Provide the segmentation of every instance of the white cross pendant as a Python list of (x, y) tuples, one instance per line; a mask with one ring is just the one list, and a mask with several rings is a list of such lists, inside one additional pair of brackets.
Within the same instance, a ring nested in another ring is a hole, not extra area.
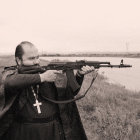
[(40, 102), (39, 103), (37, 99), (35, 102), (36, 103), (32, 105), (37, 107), (38, 114), (40, 114), (41, 113), (40, 106), (41, 105), (43, 104)]

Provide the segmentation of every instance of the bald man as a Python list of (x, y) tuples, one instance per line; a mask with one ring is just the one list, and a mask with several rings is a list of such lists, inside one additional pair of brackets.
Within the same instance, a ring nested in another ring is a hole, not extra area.
[[(42, 96), (45, 96), (51, 99), (57, 100), (58, 94), (55, 82), (57, 75), (60, 74), (60, 71), (54, 70), (49, 70), (41, 74), (37, 73), (33, 74), (22, 74), (17, 71), (13, 73), (6, 76), (4, 84), (5, 88), (5, 97), (7, 101), (12, 95), (14, 98), (12, 104), (10, 108), (10, 113), (14, 115), (14, 119), (10, 127), (6, 133), (3, 139), (6, 140), (85, 140), (87, 139), (80, 119), (76, 120), (77, 126), (70, 128), (73, 125), (67, 125), (69, 128), (65, 128), (65, 127), (61, 118), (61, 113), (59, 105), (45, 100)], [(20, 67), (39, 65), (40, 63), (39, 57), (38, 50), (31, 42), (25, 41), (19, 44), (16, 48), (15, 55), (15, 59), (17, 64), (17, 68)], [(94, 67), (86, 66), (79, 70), (76, 76), (77, 82), (81, 85), (83, 80), (83, 76), (88, 73), (94, 70)], [(66, 117), (66, 123), (70, 123)], [(76, 104), (74, 104), (74, 108), (76, 108)]]

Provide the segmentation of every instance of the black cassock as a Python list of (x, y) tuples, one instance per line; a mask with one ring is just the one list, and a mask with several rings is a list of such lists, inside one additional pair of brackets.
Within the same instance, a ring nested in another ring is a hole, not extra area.
[[(42, 95), (51, 99), (58, 100), (58, 92), (56, 87), (54, 83), (49, 83), (47, 82), (41, 83), (40, 78), (38, 74), (12, 74), (7, 76), (4, 86), (5, 90), (5, 103), (8, 107), (11, 101), (12, 104), (8, 111), (3, 116), (1, 120), (6, 117), (11, 115), (13, 119), (12, 124), (8, 117), (8, 121), (11, 123), (10, 126), (3, 136), (3, 140), (86, 140), (87, 138), (85, 134), (75, 102), (67, 104), (62, 104), (58, 105), (45, 100)], [(64, 99), (73, 98), (75, 93), (73, 94), (69, 87), (64, 91), (60, 92), (59, 99)], [(39, 103), (43, 104), (39, 106), (42, 113), (38, 113), (37, 107), (34, 105), (36, 101), (30, 86), (34, 87), (33, 88), (36, 94), (37, 92), (37, 85), (39, 85), (38, 95), (37, 99)], [(78, 83), (82, 85), (83, 78), (76, 77)], [(1, 121), (0, 123), (3, 122), (5, 121)], [(10, 95), (12, 98), (11, 100)], [(14, 118), (13, 116), (14, 113)]]

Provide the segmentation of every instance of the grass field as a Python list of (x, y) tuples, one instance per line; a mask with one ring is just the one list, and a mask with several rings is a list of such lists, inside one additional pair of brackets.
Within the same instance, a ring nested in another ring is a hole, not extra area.
[[(100, 75), (96, 80), (89, 92), (87, 96), (82, 100), (77, 103), (79, 108), (81, 117), (87, 134), (89, 139), (90, 140), (140, 140), (140, 93), (132, 92), (127, 90), (119, 85), (109, 84), (104, 77)], [(91, 79), (91, 75), (90, 74), (85, 77), (85, 80), (81, 90), (81, 94), (88, 87), (90, 79)]]
[[(83, 124), (87, 135), (89, 140), (140, 140), (140, 92), (135, 92), (127, 90), (119, 85), (112, 84), (108, 83), (106, 78), (101, 75), (99, 75), (90, 90), (86, 97), (79, 101), (77, 103)], [(0, 57), (0, 66), (10, 65), (14, 65), (14, 58), (12, 57)], [(86, 75), (81, 89), (79, 94), (83, 94), (85, 90), (86, 90), (90, 83), (92, 75), (92, 73), (87, 75)], [(1, 72), (2, 68), (2, 66), (0, 70)]]

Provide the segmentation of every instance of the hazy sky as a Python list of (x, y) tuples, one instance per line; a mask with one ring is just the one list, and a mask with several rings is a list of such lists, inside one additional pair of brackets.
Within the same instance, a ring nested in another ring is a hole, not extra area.
[(14, 53), (16, 47), (18, 43), (25, 40), (30, 41), (36, 45), (39, 49), (39, 51), (56, 52), (83, 52), (106, 51), (126, 51), (128, 48), (128, 51), (140, 51), (140, 0), (0, 0), (0, 53)]

